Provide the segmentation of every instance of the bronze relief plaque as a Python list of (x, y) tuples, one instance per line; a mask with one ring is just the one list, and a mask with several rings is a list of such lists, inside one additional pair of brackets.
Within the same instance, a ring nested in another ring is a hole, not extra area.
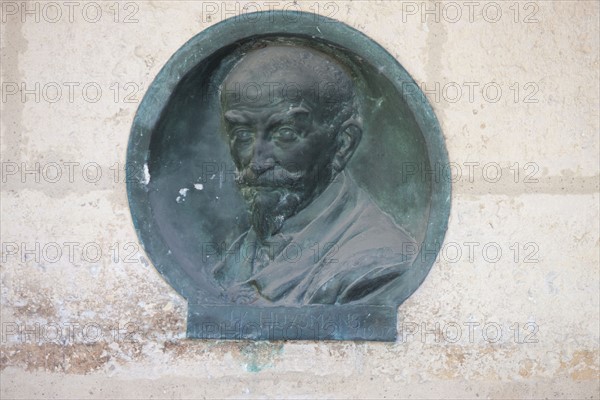
[(250, 14), (229, 19), (198, 34), (174, 54), (155, 79), (144, 98), (133, 123), (128, 150), (128, 193), (134, 224), (145, 249), (156, 268), (188, 302), (187, 337), (211, 339), (303, 340), (396, 340), (397, 307), (418, 288), (434, 262), (446, 230), (450, 204), (450, 183), (444, 139), (431, 107), (410, 76), (389, 53), (361, 33), (337, 21), (309, 14), (283, 11)]

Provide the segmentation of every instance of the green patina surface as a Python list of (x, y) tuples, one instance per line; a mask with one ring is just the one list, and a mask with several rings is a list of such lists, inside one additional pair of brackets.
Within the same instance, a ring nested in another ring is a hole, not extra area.
[[(135, 226), (144, 247), (157, 269), (176, 290), (192, 302), (202, 303), (204, 294), (211, 290), (204, 284), (206, 273), (215, 263), (204, 257), (207, 244), (229, 244), (249, 227), (244, 204), (233, 182), (234, 166), (221, 134), (220, 117), (216, 88), (223, 59), (241, 44), (260, 38), (294, 38), (316, 48), (330, 48), (342, 55), (350, 66), (361, 97), (365, 131), (361, 144), (347, 167), (360, 186), (368, 192), (382, 210), (389, 214), (429, 251), (440, 246), (446, 230), (450, 207), (450, 185), (447, 154), (441, 130), (431, 107), (413, 80), (391, 55), (366, 36), (342, 23), (312, 14), (285, 12), (262, 13), (255, 19), (239, 17), (222, 22), (198, 34), (174, 54), (158, 75), (146, 94), (135, 117), (128, 148), (128, 196)], [(419, 256), (398, 289), (395, 304), (400, 304), (421, 284), (435, 260), (435, 254), (425, 252)], [(255, 368), (251, 361), (248, 368)]]

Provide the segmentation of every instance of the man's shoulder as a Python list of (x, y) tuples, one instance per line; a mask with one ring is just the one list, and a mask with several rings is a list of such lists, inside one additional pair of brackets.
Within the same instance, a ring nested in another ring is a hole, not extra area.
[(327, 258), (328, 264), (320, 266), (317, 278), (313, 280), (309, 294), (311, 303), (347, 303), (352, 302), (368, 304), (379, 304), (381, 294), (391, 290), (393, 298), (393, 285), (412, 265), (417, 244), (411, 235), (375, 204), (368, 194), (357, 187), (356, 191), (357, 197), (355, 218), (332, 250), (332, 254)]

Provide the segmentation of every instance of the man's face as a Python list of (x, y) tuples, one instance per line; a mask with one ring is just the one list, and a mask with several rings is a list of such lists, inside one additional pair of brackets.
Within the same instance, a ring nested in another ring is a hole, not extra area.
[(250, 205), (253, 225), (260, 236), (267, 237), (279, 230), (283, 221), (310, 203), (329, 184), (332, 174), (331, 163), (337, 147), (333, 129), (320, 118), (318, 110), (312, 109), (307, 102), (282, 100), (278, 103), (258, 106), (256, 104), (239, 102), (232, 106), (225, 106), (224, 113), (225, 126), (232, 156), (239, 172), (238, 181), (243, 195)]

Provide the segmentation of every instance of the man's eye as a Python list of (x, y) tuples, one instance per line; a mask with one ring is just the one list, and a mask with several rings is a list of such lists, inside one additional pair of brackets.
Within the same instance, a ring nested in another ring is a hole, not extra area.
[(233, 131), (233, 135), (235, 139), (242, 142), (246, 142), (251, 140), (253, 136), (253, 132), (251, 130), (243, 128), (238, 128)]
[(285, 142), (290, 142), (295, 141), (298, 137), (298, 132), (294, 129), (290, 127), (280, 127), (282, 128), (277, 129), (273, 135), (274, 139)]

